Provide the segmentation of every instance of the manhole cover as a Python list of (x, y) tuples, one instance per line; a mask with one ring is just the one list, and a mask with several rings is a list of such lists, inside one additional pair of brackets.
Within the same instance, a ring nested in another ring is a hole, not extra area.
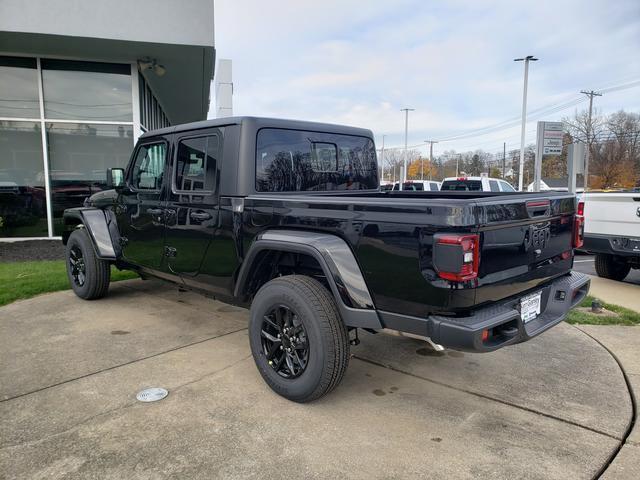
[(164, 399), (168, 395), (168, 391), (164, 388), (154, 387), (155, 388), (150, 388), (140, 391), (136, 396), (137, 400), (144, 402), (153, 402)]

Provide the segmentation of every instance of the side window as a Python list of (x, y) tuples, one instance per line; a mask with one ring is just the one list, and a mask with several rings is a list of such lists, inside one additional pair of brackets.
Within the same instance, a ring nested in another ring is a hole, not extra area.
[(434, 182), (433, 182), (431, 183), (430, 184), (430, 190), (433, 191), (438, 191), (438, 184)]
[(131, 173), (130, 183), (133, 188), (139, 190), (157, 190), (161, 189), (166, 159), (166, 144), (164, 143), (147, 144), (139, 147)]
[(501, 181), (500, 183), (502, 187), (502, 191), (507, 192), (515, 192), (515, 189), (508, 183), (504, 181)]
[(188, 138), (179, 141), (177, 151), (174, 183), (174, 187), (176, 191), (202, 192), (214, 192), (216, 183), (217, 165), (218, 136), (208, 136), (206, 137)]
[(498, 184), (499, 183), (495, 180), (491, 180), (489, 181), (490, 187), (490, 191), (493, 192), (499, 192), (500, 190)]

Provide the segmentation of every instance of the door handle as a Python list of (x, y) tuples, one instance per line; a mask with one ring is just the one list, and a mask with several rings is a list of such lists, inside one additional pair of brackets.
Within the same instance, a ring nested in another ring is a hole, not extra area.
[(165, 212), (164, 211), (163, 209), (157, 209), (153, 208), (155, 209), (148, 209), (147, 212), (151, 215), (161, 215)]
[(190, 218), (194, 220), (203, 221), (211, 219), (211, 215), (209, 213), (205, 212), (191, 212), (190, 214)]

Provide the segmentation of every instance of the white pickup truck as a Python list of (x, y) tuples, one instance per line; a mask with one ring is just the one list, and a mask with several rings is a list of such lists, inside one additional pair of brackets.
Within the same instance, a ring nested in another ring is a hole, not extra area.
[(595, 266), (598, 276), (616, 280), (623, 280), (628, 274), (631, 268), (640, 268), (640, 192), (625, 192), (593, 193), (589, 192), (582, 195), (578, 205), (578, 214), (584, 214), (585, 221), (583, 249), (596, 254)]

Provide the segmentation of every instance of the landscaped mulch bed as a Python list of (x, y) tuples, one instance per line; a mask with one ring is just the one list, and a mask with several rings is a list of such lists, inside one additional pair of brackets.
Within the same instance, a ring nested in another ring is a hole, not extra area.
[(36, 261), (39, 260), (59, 260), (64, 259), (65, 248), (61, 240), (26, 240), (28, 241), (6, 242), (0, 242), (0, 262)]

